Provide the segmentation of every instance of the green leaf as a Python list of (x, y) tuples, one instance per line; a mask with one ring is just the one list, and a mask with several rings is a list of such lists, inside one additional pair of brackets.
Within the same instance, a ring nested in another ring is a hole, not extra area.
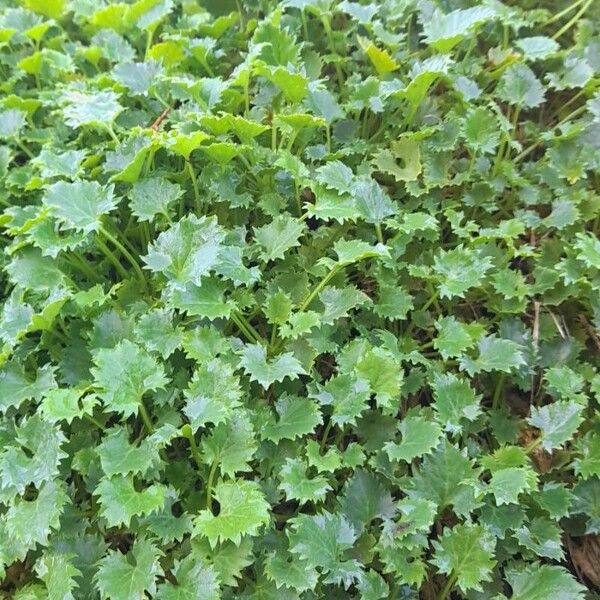
[(291, 528), (288, 532), (291, 552), (297, 555), (306, 562), (309, 568), (318, 568), (324, 573), (329, 574), (327, 580), (335, 580), (342, 577), (352, 577), (352, 562), (344, 560), (343, 555), (346, 550), (352, 547), (356, 539), (356, 534), (351, 526), (342, 515), (325, 512), (323, 514), (313, 515), (302, 514), (291, 520)]
[(508, 67), (504, 72), (499, 82), (496, 90), (499, 97), (504, 101), (510, 104), (525, 108), (535, 108), (544, 102), (544, 89), (541, 83), (530, 68), (523, 64), (515, 64)]
[(100, 560), (96, 578), (97, 583), (102, 599), (119, 600), (138, 600), (145, 595), (145, 591), (153, 595), (156, 591), (156, 577), (164, 574), (159, 562), (162, 552), (150, 541), (140, 537), (134, 544), (127, 556), (118, 551), (111, 551)]
[(474, 488), (470, 485), (476, 481), (477, 473), (471, 460), (462, 453), (454, 446), (446, 442), (431, 454), (424, 456), (422, 466), (414, 471), (413, 477), (408, 480), (408, 493), (409, 498), (433, 501), (441, 511), (446, 506), (452, 505), (456, 514), (464, 514), (472, 510), (474, 503)]
[(225, 482), (219, 482), (215, 487), (213, 495), (220, 505), (219, 515), (215, 516), (209, 509), (200, 511), (194, 522), (194, 535), (206, 537), (213, 548), (219, 542), (230, 541), (239, 546), (243, 535), (256, 535), (262, 526), (267, 525), (269, 518), (269, 507), (258, 484), (252, 481), (236, 480)]
[(330, 418), (336, 425), (341, 426), (348, 424), (356, 425), (357, 418), (366, 410), (368, 401), (370, 397), (370, 387), (364, 379), (359, 379), (349, 374), (343, 374), (332, 377), (328, 380), (324, 386), (319, 386), (319, 393), (315, 396), (322, 405), (331, 406), (332, 410)]
[(393, 503), (391, 495), (379, 478), (369, 471), (361, 470), (356, 470), (344, 487), (340, 502), (342, 513), (358, 534), (375, 519), (382, 519), (393, 515)]
[(8, 509), (6, 516), (6, 530), (9, 537), (13, 539), (15, 544), (21, 544), (33, 549), (37, 543), (43, 546), (48, 545), (48, 540), (52, 530), (57, 530), (60, 526), (60, 518), (68, 501), (68, 497), (63, 483), (50, 480), (41, 486), (35, 499), (31, 500), (26, 500), (22, 497), (17, 498)]
[(492, 8), (483, 6), (476, 6), (471, 8), (455, 10), (449, 13), (444, 14), (437, 10), (424, 23), (423, 30), (425, 34), (425, 41), (433, 48), (441, 52), (448, 52), (462, 40), (470, 30), (484, 22), (495, 16), (495, 12)]
[(494, 556), (495, 540), (481, 525), (467, 525), (459, 524), (452, 528), (446, 528), (439, 541), (434, 541), (433, 545), (435, 550), (434, 557), (431, 561), (441, 573), (454, 576), (458, 586), (463, 593), (472, 590), (483, 591), (482, 583), (492, 581), (492, 570), (495, 564)]
[(352, 186), (351, 192), (355, 199), (357, 209), (360, 215), (369, 223), (381, 223), (387, 217), (395, 214), (396, 209), (393, 203), (389, 197), (378, 183), (372, 179), (356, 179)]
[(547, 557), (556, 560), (562, 560), (564, 556), (561, 539), (561, 530), (555, 522), (544, 517), (536, 517), (528, 524), (519, 528), (515, 532), (515, 536), (521, 545), (530, 550), (537, 555)]
[(541, 433), (541, 446), (548, 451), (559, 447), (572, 438), (573, 434), (576, 432), (583, 420), (582, 411), (583, 407), (579, 404), (571, 401), (559, 401), (538, 408), (534, 406), (531, 409), (531, 415), (527, 420), (529, 424), (539, 429)]
[(288, 458), (280, 470), (280, 478), (281, 482), (279, 486), (284, 492), (288, 500), (297, 500), (302, 504), (308, 502), (312, 502), (316, 504), (324, 500), (326, 495), (331, 489), (326, 478), (320, 474), (310, 478), (307, 474), (308, 466), (302, 459), (296, 459)]
[(49, 600), (74, 600), (73, 592), (78, 586), (74, 578), (83, 575), (80, 571), (72, 565), (71, 560), (74, 557), (64, 554), (52, 552), (48, 553), (41, 557), (36, 564), (36, 575), (45, 583)]
[(208, 423), (216, 425), (224, 422), (232, 416), (234, 410), (239, 407), (242, 394), (238, 377), (234, 375), (233, 370), (228, 364), (218, 359), (214, 359), (199, 367), (194, 373), (188, 389), (184, 393), (187, 399), (184, 411), (189, 420), (194, 431)]
[(175, 203), (182, 195), (183, 191), (178, 184), (174, 184), (162, 177), (149, 177), (151, 178), (141, 179), (135, 182), (129, 194), (131, 211), (140, 221), (153, 221), (159, 213), (164, 216), (169, 220), (169, 207)]
[(460, 433), (463, 427), (461, 422), (468, 421), (475, 421), (481, 413), (480, 398), (465, 379), (461, 379), (452, 373), (435, 376), (433, 381), (432, 388), (435, 400), (433, 407), (436, 412), (437, 419), (446, 431), (453, 433)]
[(353, 287), (337, 288), (332, 286), (328, 286), (318, 294), (319, 301), (325, 306), (321, 316), (321, 323), (326, 324), (332, 324), (338, 319), (347, 316), (349, 311), (360, 305), (370, 301), (369, 297), (361, 291)]
[(563, 567), (550, 565), (541, 565), (537, 563), (533, 563), (521, 571), (508, 571), (506, 575), (507, 580), (512, 590), (511, 600), (545, 600), (551, 596), (561, 600), (583, 600), (585, 588), (577, 582), (573, 576)]
[(288, 439), (293, 440), (301, 436), (311, 433), (322, 420), (320, 412), (315, 402), (307, 398), (286, 395), (284, 394), (277, 401), (275, 406), (278, 417), (277, 423), (267, 423), (261, 431), (262, 437), (277, 443), (283, 439)]
[(0, 136), (4, 138), (15, 137), (19, 135), (20, 130), (24, 127), (27, 114), (22, 111), (14, 109), (10, 109), (0, 112)]
[(484, 108), (480, 107), (470, 111), (465, 119), (464, 130), (465, 139), (469, 147), (475, 151), (487, 154), (491, 154), (495, 152), (500, 140), (500, 136), (501, 132), (498, 120), (492, 112)]
[(66, 123), (71, 127), (76, 128), (88, 125), (103, 127), (111, 124), (121, 112), (124, 108), (118, 103), (119, 95), (111, 91), (94, 92), (90, 94), (78, 91), (71, 91), (64, 94), (65, 106), (63, 109), (63, 113)]
[(218, 265), (219, 254), (224, 237), (224, 233), (214, 217), (197, 217), (190, 215), (182, 219), (165, 231), (158, 235), (156, 242), (149, 247), (148, 254), (142, 258), (152, 272), (161, 272), (174, 287), (181, 289), (189, 282), (200, 286), (202, 282), (202, 276), (205, 276)]
[(115, 209), (118, 201), (113, 196), (114, 186), (103, 187), (96, 182), (81, 181), (67, 182), (60, 181), (49, 186), (43, 198), (43, 202), (66, 228), (87, 233), (98, 231), (102, 225), (102, 217)]
[(404, 137), (397, 141), (391, 142), (389, 149), (383, 149), (378, 151), (374, 156), (373, 162), (378, 171), (391, 175), (397, 181), (401, 181), (408, 182), (417, 180), (422, 170), (419, 141), (407, 137)]
[(218, 576), (213, 567), (208, 565), (204, 565), (191, 556), (187, 556), (181, 561), (176, 563), (174, 570), (174, 575), (177, 583), (168, 581), (158, 586), (157, 597), (166, 600), (219, 600), (221, 596), (218, 579)]
[(101, 348), (94, 357), (94, 367), (91, 372), (98, 390), (98, 396), (105, 404), (108, 410), (120, 413), (127, 417), (138, 412), (140, 404), (145, 393), (162, 388), (168, 382), (163, 369), (151, 355), (137, 345), (125, 339), (113, 348)]
[(515, 42), (516, 47), (523, 52), (525, 59), (531, 61), (543, 60), (556, 53), (560, 47), (558, 43), (554, 39), (544, 36), (533, 36), (531, 37), (521, 38)]
[(584, 480), (592, 476), (600, 476), (600, 434), (591, 433), (577, 441), (577, 451), (582, 455), (575, 460), (574, 465), (576, 474), (580, 475)]
[(9, 362), (0, 367), (0, 410), (4, 412), (11, 407), (17, 408), (25, 401), (31, 399), (39, 400), (50, 390), (56, 388), (56, 383), (54, 377), (54, 369), (49, 364), (38, 370), (33, 379), (26, 375), (20, 366), (15, 362)]
[(467, 357), (461, 358), (460, 365), (461, 370), (465, 370), (471, 375), (481, 372), (499, 371), (508, 372), (526, 363), (521, 345), (511, 340), (499, 338), (495, 336), (486, 336), (479, 341), (477, 345), (479, 356), (474, 360)]
[(264, 388), (268, 388), (273, 382), (282, 381), (287, 377), (293, 380), (305, 372), (302, 366), (292, 353), (285, 353), (272, 358), (268, 358), (265, 348), (258, 344), (247, 344), (243, 350), (241, 356), (240, 364), (244, 370), (250, 377), (251, 381), (256, 381)]
[(164, 487), (159, 484), (154, 484), (140, 491), (135, 490), (133, 477), (116, 476), (109, 479), (102, 479), (96, 488), (95, 494), (99, 496), (99, 500), (101, 507), (101, 513), (110, 527), (117, 527), (123, 525), (129, 527), (132, 517), (147, 515), (160, 509), (164, 504), (166, 491)]
[(208, 464), (218, 463), (222, 473), (231, 477), (237, 472), (250, 470), (249, 463), (252, 459), (257, 448), (253, 428), (247, 414), (241, 411), (236, 411), (229, 420), (216, 426), (208, 436), (203, 439), (203, 460)]
[(316, 169), (316, 176), (318, 181), (326, 187), (341, 193), (351, 193), (354, 175), (351, 169), (339, 160), (333, 160)]
[(450, 251), (441, 251), (435, 256), (433, 268), (440, 280), (440, 296), (450, 298), (455, 296), (464, 297), (466, 291), (473, 287), (479, 286), (486, 273), (492, 266), (490, 258), (486, 256), (482, 256), (473, 250), (465, 248), (461, 245)]
[(278, 588), (284, 586), (295, 590), (301, 592), (314, 589), (318, 582), (319, 575), (315, 568), (309, 568), (307, 562), (292, 555), (288, 552), (285, 553), (280, 550), (279, 551), (268, 554), (265, 561), (265, 574), (268, 579), (276, 584)]
[(266, 262), (284, 257), (285, 252), (291, 248), (296, 247), (300, 245), (299, 238), (303, 235), (305, 228), (304, 223), (287, 216), (280, 215), (267, 225), (256, 229), (254, 231), (256, 241), (263, 249), (260, 254), (262, 260)]
[(90, 394), (82, 398), (82, 392), (75, 388), (56, 388), (47, 391), (40, 404), (40, 409), (43, 419), (51, 423), (55, 423), (62, 420), (66, 421), (69, 425), (76, 418), (83, 418), (85, 414), (90, 415), (97, 401), (95, 394)]
[(508, 504), (518, 504), (518, 499), (520, 494), (533, 491), (537, 489), (537, 478), (535, 472), (528, 468), (517, 468), (512, 467), (497, 470), (493, 472), (489, 484), (488, 491), (493, 494), (497, 505)]
[(403, 460), (409, 463), (414, 459), (430, 452), (437, 446), (442, 433), (441, 427), (435, 422), (429, 420), (422, 414), (415, 411), (408, 413), (399, 425), (399, 430), (402, 436), (400, 443), (391, 442), (387, 442), (384, 448), (390, 459), (398, 461)]

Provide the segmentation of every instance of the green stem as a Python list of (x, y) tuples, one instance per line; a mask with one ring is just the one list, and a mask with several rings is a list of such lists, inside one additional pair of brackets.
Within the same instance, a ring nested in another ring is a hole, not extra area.
[(151, 434), (153, 430), (153, 426), (150, 417), (142, 400), (140, 400), (139, 405), (140, 416), (141, 416), (148, 434)]
[[(337, 58), (339, 58), (339, 55), (335, 47), (331, 26), (328, 15), (322, 14), (320, 18), (324, 28), (328, 41), (330, 49), (333, 55)], [(337, 60), (334, 60), (334, 64), (338, 81), (341, 90), (344, 84), (344, 77), (340, 66)]]
[(203, 469), (203, 464), (200, 455), (194, 436), (191, 426), (187, 424), (182, 427), (182, 435), (187, 438), (190, 445), (190, 451), (192, 457), (199, 469)]
[(97, 244), (104, 254), (113, 265), (121, 277), (121, 278), (125, 280), (129, 278), (129, 275), (127, 271), (113, 253), (108, 247), (102, 240), (99, 236), (95, 239)]
[(301, 18), (303, 31), (304, 35), (304, 39), (307, 43), (309, 39), (309, 38), (307, 21), (306, 16), (304, 9), (300, 9)]
[(274, 348), (277, 341), (277, 326), (274, 324), (271, 331), (271, 335), (269, 344), (269, 348)]
[(577, 0), (569, 5), (564, 9), (554, 15), (548, 20), (543, 25), (546, 26), (551, 24), (559, 20), (564, 16), (576, 8), (581, 4), (587, 0)]
[(214, 479), (218, 465), (218, 461), (215, 460), (213, 463), (209, 472), (206, 489), (206, 508), (210, 510), (211, 501), (212, 497), (212, 488)]
[(535, 439), (531, 442), (525, 447), (525, 452), (529, 454), (531, 452), (535, 449), (540, 445), (542, 441), (541, 437)]
[(244, 90), (245, 112), (245, 116), (247, 117), (250, 110), (250, 103), (249, 88), (250, 78), (248, 74), (244, 86)]
[(235, 0), (236, 5), (240, 18), (240, 31), (244, 31), (246, 27), (245, 24), (244, 14), (242, 6), (240, 0)]
[(262, 345), (266, 344), (264, 340), (242, 314), (235, 311), (231, 313), (231, 318), (241, 331), (247, 339), (249, 341), (253, 343), (257, 343)]
[(494, 393), (492, 404), (492, 409), (495, 410), (498, 408), (499, 404), (500, 396), (503, 389), (505, 378), (505, 374), (501, 373), (498, 379)]
[(439, 296), (439, 290), (435, 290), (433, 294), (431, 294), (429, 299), (428, 300), (423, 306), (420, 311), (424, 311), (428, 309), (432, 304), (436, 302)]
[(154, 27), (153, 27), (147, 31), (147, 37), (145, 51), (145, 59), (147, 59), (150, 50), (152, 45), (152, 42), (154, 34), (156, 28)]
[(92, 416), (84, 412), (83, 417), (91, 423), (93, 424), (100, 429), (103, 430), (105, 429), (105, 426)]
[(199, 215), (201, 211), (201, 203), (199, 191), (195, 172), (190, 158), (187, 162), (187, 166), (190, 177), (192, 181), (195, 203), (195, 209)]
[(132, 255), (118, 239), (117, 239), (109, 232), (103, 227), (100, 227), (100, 233), (116, 247), (126, 258), (133, 268), (145, 289), (146, 289), (146, 280), (144, 274), (141, 269), (136, 259)]
[(578, 12), (573, 16), (571, 20), (566, 23), (559, 31), (555, 33), (551, 38), (555, 40), (559, 38), (576, 24), (583, 15), (588, 8), (592, 4), (593, 0), (587, 0)]
[(66, 256), (67, 261), (74, 267), (81, 271), (84, 275), (93, 281), (100, 282), (102, 281), (97, 275), (80, 255), (76, 253)]
[(437, 600), (445, 600), (449, 595), (457, 580), (457, 575), (452, 571), (448, 578), (444, 587), (440, 593), (437, 597)]
[(19, 148), (21, 150), (31, 159), (35, 159), (35, 156), (31, 150), (19, 139), (15, 137), (15, 143)]
[(299, 309), (300, 312), (304, 311), (311, 303), (319, 293), (326, 285), (343, 267), (337, 264), (319, 283), (309, 294), (302, 303)]
[(277, 149), (277, 131), (275, 121), (275, 114), (273, 113), (271, 120), (271, 149), (274, 153)]
[(384, 240), (381, 226), (379, 223), (375, 223), (375, 228), (377, 239), (379, 243), (384, 244)]
[(331, 429), (333, 425), (333, 421), (331, 417), (330, 417), (324, 431), (320, 444), (320, 452), (322, 453), (324, 448)]
[(117, 145), (120, 145), (120, 141), (111, 125), (109, 124), (103, 124), (103, 127)]
[[(567, 122), (572, 119), (578, 116), (582, 113), (586, 111), (587, 107), (584, 105), (579, 107), (573, 111), (553, 127), (553, 129), (559, 128)], [(530, 146), (522, 151), (522, 152), (514, 158), (515, 162), (519, 162), (520, 161), (527, 156), (532, 152), (538, 147), (543, 144), (543, 140), (540, 139)]]
[(326, 142), (328, 153), (331, 153), (332, 144), (331, 141), (331, 132), (329, 124), (327, 124), (326, 127)]

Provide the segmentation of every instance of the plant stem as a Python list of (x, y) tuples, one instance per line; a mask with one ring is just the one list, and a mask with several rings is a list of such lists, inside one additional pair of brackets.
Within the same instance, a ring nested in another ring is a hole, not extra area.
[(300, 312), (304, 311), (311, 303), (318, 294), (342, 267), (341, 265), (336, 265), (319, 283), (309, 294), (302, 303), (299, 309)]
[(145, 290), (146, 288), (146, 280), (144, 274), (141, 269), (137, 261), (127, 249), (114, 236), (103, 227), (100, 227), (100, 233), (116, 247), (125, 257), (132, 266)]
[(148, 434), (151, 434), (153, 430), (152, 422), (144, 404), (142, 399), (139, 404), (140, 415)]
[(265, 341), (260, 335), (241, 313), (235, 311), (231, 313), (231, 318), (238, 327), (239, 329), (250, 342), (259, 344), (264, 345)]
[(420, 311), (424, 311), (426, 310), (438, 299), (439, 295), (439, 290), (435, 290), (433, 294), (431, 294), (429, 299), (428, 300), (423, 306)]
[(154, 34), (156, 27), (151, 27), (147, 32), (147, 37), (144, 57), (147, 59), (150, 50), (152, 45), (152, 42)]
[(375, 223), (375, 228), (377, 239), (379, 243), (384, 244), (384, 240), (381, 226), (379, 223)]
[(73, 266), (79, 270), (90, 279), (97, 282), (101, 282), (101, 278), (92, 270), (84, 259), (77, 253), (73, 253), (66, 256), (67, 261)]
[(444, 587), (441, 591), (439, 595), (437, 596), (437, 600), (445, 600), (449, 595), (457, 580), (457, 575), (452, 572), (448, 578)]
[(242, 6), (240, 0), (235, 0), (235, 3), (239, 14), (240, 20), (240, 31), (244, 31), (246, 27), (245, 24), (244, 14)]
[(33, 153), (20, 139), (16, 138), (15, 137), (15, 142), (19, 149), (23, 151), (30, 159), (34, 159), (35, 155)]
[(505, 378), (505, 374), (501, 373), (498, 379), (494, 393), (492, 404), (492, 409), (494, 410), (498, 408), (500, 396), (503, 389)]
[(275, 115), (273, 112), (271, 119), (271, 149), (274, 153), (277, 149), (277, 130), (275, 122)]
[(105, 426), (103, 425), (97, 420), (92, 416), (84, 412), (83, 417), (91, 423), (93, 424), (100, 429), (103, 430), (105, 429)]
[(125, 280), (129, 278), (129, 275), (127, 271), (113, 253), (108, 247), (102, 240), (99, 236), (95, 239), (97, 244), (104, 254), (113, 265), (121, 277)]
[(322, 453), (324, 448), (331, 429), (333, 424), (333, 421), (331, 417), (330, 417), (324, 431), (320, 444), (320, 452)]
[[(570, 120), (578, 116), (588, 108), (584, 105), (579, 107), (573, 111), (553, 127), (553, 129), (560, 128), (564, 124)], [(514, 161), (518, 162), (527, 156), (532, 152), (538, 147), (543, 144), (544, 140), (540, 139), (525, 149), (519, 154), (515, 157)]]
[[(330, 21), (328, 15), (322, 13), (321, 19), (326, 35), (328, 39), (329, 46), (332, 53), (336, 58), (336, 59), (340, 57), (336, 49), (334, 44), (332, 31)], [(340, 66), (337, 60), (334, 60), (334, 64), (339, 85), (341, 90), (344, 84), (344, 77)]]
[(213, 463), (209, 472), (206, 489), (206, 508), (210, 510), (211, 501), (212, 497), (212, 490), (213, 482), (216, 472), (218, 465), (218, 461), (215, 460)]
[(551, 24), (559, 20), (564, 16), (576, 8), (581, 4), (587, 0), (577, 0), (569, 5), (564, 9), (554, 15), (548, 20), (543, 25), (546, 26)]
[(541, 444), (542, 438), (540, 437), (535, 439), (531, 442), (525, 447), (525, 452), (529, 454), (531, 452), (535, 449)]
[(201, 212), (201, 203), (199, 191), (197, 183), (196, 175), (190, 158), (187, 161), (187, 166), (190, 177), (192, 181), (195, 203), (195, 208), (198, 214), (202, 213)]
[(198, 447), (195, 440), (193, 432), (189, 424), (187, 424), (182, 427), (182, 434), (188, 441), (190, 445), (190, 449), (191, 455), (197, 465), (199, 469), (202, 469), (203, 465), (199, 452)]
[(326, 142), (328, 153), (331, 153), (331, 149), (332, 145), (331, 140), (331, 132), (329, 124), (327, 124), (326, 127)]
[(593, 0), (587, 0), (578, 12), (573, 16), (571, 20), (566, 23), (563, 27), (552, 36), (552, 39), (556, 40), (560, 37), (575, 25), (583, 15), (588, 8), (592, 4)]
[(120, 145), (120, 141), (110, 124), (104, 124), (103, 127), (109, 134), (110, 136), (117, 145)]

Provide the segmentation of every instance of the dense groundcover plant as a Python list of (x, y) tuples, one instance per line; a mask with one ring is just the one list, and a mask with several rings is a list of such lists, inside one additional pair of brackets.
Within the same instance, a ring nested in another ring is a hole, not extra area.
[(0, 320), (0, 589), (10, 599), (204, 600), (217, 598), (559, 600), (591, 599), (600, 580), (600, 360), (600, 92), (600, 8), (591, 0), (498, 0), (265, 1), (203, 4), (194, 0), (3, 0), (0, 14), (0, 202), (2, 303)]

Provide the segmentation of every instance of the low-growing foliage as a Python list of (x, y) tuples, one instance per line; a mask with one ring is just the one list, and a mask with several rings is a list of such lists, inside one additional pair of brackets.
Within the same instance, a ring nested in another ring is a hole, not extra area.
[(323, 0), (204, 2), (193, 0), (3, 0), (0, 12), (0, 169), (2, 306), (0, 320), (0, 590), (9, 599), (356, 599), (576, 600), (597, 597), (600, 520), (600, 194), (600, 7), (594, 0), (382, 0), (378, 2)]

